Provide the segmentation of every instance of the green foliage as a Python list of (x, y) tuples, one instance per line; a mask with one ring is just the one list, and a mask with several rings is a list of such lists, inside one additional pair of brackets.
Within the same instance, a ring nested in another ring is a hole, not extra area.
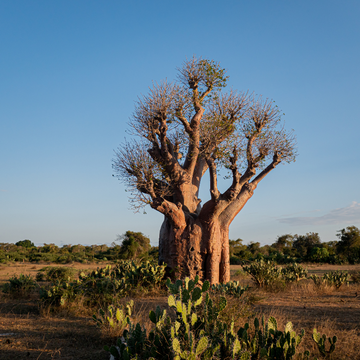
[(78, 288), (72, 283), (68, 281), (56, 281), (54, 285), (47, 289), (43, 287), (40, 288), (40, 298), (44, 304), (49, 304), (55, 306), (64, 306), (66, 303), (74, 301), (77, 295), (80, 293)]
[(286, 283), (295, 282), (296, 282), (307, 277), (307, 269), (303, 268), (300, 264), (294, 263), (286, 266), (281, 269), (282, 276)]
[(24, 247), (25, 248), (30, 248), (34, 247), (34, 243), (27, 239), (20, 241), (18, 241), (15, 245)]
[(354, 226), (350, 226), (345, 229), (340, 230), (337, 235), (340, 240), (337, 244), (337, 251), (339, 255), (343, 255), (347, 258), (348, 262), (353, 264), (360, 263), (360, 229)]
[[(177, 359), (233, 359), (244, 360), (249, 359), (288, 360), (293, 359), (295, 355), (303, 359), (309, 359), (310, 352), (297, 353), (297, 349), (303, 338), (305, 332), (302, 329), (299, 335), (293, 330), (292, 323), (288, 322), (282, 332), (278, 329), (275, 317), (270, 317), (267, 322), (262, 317), (261, 324), (258, 318), (254, 318), (254, 327), (250, 328), (249, 322), (235, 332), (233, 320), (230, 324), (222, 322), (219, 316), (227, 305), (226, 299), (222, 296), (216, 304), (209, 296), (210, 284), (206, 280), (202, 286), (198, 286), (198, 276), (193, 281), (188, 278), (171, 283), (168, 279), (167, 284), (170, 294), (167, 301), (173, 315), (168, 317), (166, 311), (159, 308), (150, 312), (149, 317), (154, 326), (148, 333), (138, 322), (135, 326), (130, 320), (129, 331), (125, 330), (123, 338), (118, 339), (117, 346), (105, 347), (115, 359)], [(314, 341), (321, 344), (320, 340), (315, 336)], [(336, 342), (333, 337), (331, 344)], [(331, 352), (336, 348), (331, 347)]]
[(242, 287), (238, 281), (230, 281), (230, 282), (223, 284), (224, 283), (213, 285), (211, 287), (212, 292), (217, 293), (224, 295), (227, 295), (239, 298), (244, 292), (248, 290), (249, 286), (243, 287)]
[(337, 340), (337, 336), (329, 337), (328, 336), (328, 341), (330, 344), (329, 350), (326, 350), (326, 340), (327, 338), (325, 334), (321, 335), (322, 334), (318, 333), (316, 329), (313, 329), (313, 339), (317, 345), (320, 352), (323, 356), (329, 358), (331, 354), (335, 351), (335, 344)]
[(309, 260), (312, 262), (317, 262), (322, 263), (327, 262), (330, 254), (329, 253), (329, 252), (326, 248), (322, 247), (313, 247), (310, 252)]
[(81, 273), (78, 280), (72, 282), (68, 279), (56, 282), (50, 289), (42, 289), (40, 294), (43, 301), (59, 306), (65, 305), (70, 299), (73, 300), (81, 296), (85, 301), (93, 303), (99, 302), (111, 303), (114, 298), (121, 297), (128, 295), (137, 289), (145, 291), (161, 284), (163, 280), (166, 265), (153, 265), (149, 262), (138, 263), (133, 261), (122, 261), (113, 268), (109, 265), (104, 268), (100, 268), (87, 274)]
[(121, 247), (119, 253), (119, 258), (126, 260), (130, 260), (134, 259), (147, 257), (148, 252), (151, 248), (150, 239), (144, 236), (141, 232), (137, 232), (127, 231), (124, 235), (118, 236), (118, 240), (122, 241)]
[(252, 262), (249, 266), (243, 266), (243, 270), (249, 274), (254, 282), (258, 287), (262, 287), (273, 284), (275, 282), (280, 279), (281, 275), (281, 270), (276, 266), (274, 262), (264, 260), (260, 259)]
[[(239, 329), (237, 334), (241, 345), (246, 347), (251, 353), (251, 359), (280, 359), (287, 360), (292, 359), (296, 353), (296, 349), (301, 342), (305, 332), (303, 328), (298, 336), (293, 330), (291, 321), (287, 323), (283, 332), (277, 329), (277, 322), (274, 317), (270, 317), (266, 324), (263, 316), (260, 327), (260, 322), (258, 318), (254, 318), (254, 333), (250, 330), (250, 326), (247, 322), (244, 327)], [(309, 351), (306, 351), (301, 355), (306, 358), (310, 355)]]
[(294, 236), (293, 236), (289, 234), (285, 234), (285, 235), (278, 236), (278, 237), (277, 241), (273, 244), (274, 249), (275, 248), (279, 251), (284, 251), (284, 249), (291, 249), (293, 245)]
[(99, 328), (111, 328), (121, 332), (121, 334), (130, 322), (130, 317), (132, 313), (134, 304), (133, 300), (132, 300), (126, 304), (124, 308), (117, 308), (112, 305), (108, 305), (107, 311), (102, 310), (104, 309), (99, 309), (99, 313), (97, 317), (95, 313), (93, 316), (93, 319)]
[(294, 236), (293, 247), (297, 252), (300, 257), (305, 258), (310, 255), (312, 248), (316, 246), (321, 244), (321, 241), (318, 233), (311, 232), (304, 235), (296, 235)]
[(73, 279), (77, 271), (76, 269), (68, 267), (62, 267), (58, 266), (58, 267), (47, 266), (39, 270), (36, 276), (36, 280), (39, 281), (49, 281), (53, 282), (58, 281), (63, 281), (71, 279)]
[(83, 274), (80, 274), (80, 279), (83, 280), (90, 278), (99, 279), (108, 277), (112, 279), (126, 279), (126, 282), (134, 287), (147, 287), (157, 285), (161, 283), (165, 275), (166, 265), (155, 265), (148, 261), (141, 262), (133, 261), (122, 261), (113, 268), (109, 265), (104, 268), (98, 268), (97, 270), (93, 271), (87, 275)]
[(2, 290), (4, 293), (8, 293), (14, 295), (27, 295), (39, 286), (37, 285), (36, 281), (29, 275), (25, 275), (21, 274), (18, 276), (15, 275), (9, 279), (9, 282), (4, 284)]
[(348, 284), (348, 283), (350, 279), (350, 275), (345, 271), (346, 272), (339, 271), (335, 271), (333, 272), (326, 273), (321, 277), (314, 275), (310, 276), (309, 278), (314, 281), (314, 284), (318, 287), (324, 286), (334, 287), (338, 289), (339, 288), (344, 284)]

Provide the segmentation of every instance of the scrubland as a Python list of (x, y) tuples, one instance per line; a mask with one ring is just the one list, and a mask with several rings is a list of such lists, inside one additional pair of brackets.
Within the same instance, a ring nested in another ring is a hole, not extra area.
[[(336, 348), (330, 359), (360, 359), (360, 282), (351, 282), (338, 288), (325, 286), (317, 287), (310, 279), (304, 279), (286, 286), (282, 283), (275, 283), (270, 286), (259, 288), (255, 287), (248, 274), (242, 271), (242, 266), (233, 265), (231, 268), (232, 280), (238, 280), (242, 286), (249, 285), (250, 289), (239, 298), (227, 296), (228, 305), (221, 315), (224, 321), (235, 320), (235, 327), (242, 326), (247, 322), (252, 322), (255, 316), (275, 316), (279, 328), (283, 330), (286, 323), (292, 321), (296, 333), (305, 328), (305, 336), (299, 347), (299, 351), (309, 350), (320, 359), (322, 359), (315, 344), (311, 339), (313, 328), (328, 336), (337, 336)], [(104, 345), (115, 344), (119, 332), (112, 328), (104, 329), (97, 327), (91, 316), (104, 306), (101, 302), (89, 304), (80, 300), (55, 308), (41, 301), (38, 291), (29, 291), (23, 294), (12, 294), (0, 292), (0, 356), (2, 360), (15, 359), (109, 359), (109, 353), (103, 350)], [(152, 290), (132, 292), (131, 297), (135, 302), (131, 318), (134, 323), (138, 322), (150, 330), (152, 324), (149, 318), (149, 312), (157, 307), (168, 308), (166, 287), (157, 287)], [(0, 264), (0, 286), (5, 285), (10, 278), (21, 274), (30, 275), (35, 279), (40, 269), (52, 264)], [(329, 271), (337, 270), (360, 271), (360, 265), (308, 265), (309, 274), (323, 274)], [(95, 270), (98, 264), (75, 264), (66, 264), (77, 272)], [(130, 297), (126, 297), (118, 300), (117, 305), (128, 302)]]

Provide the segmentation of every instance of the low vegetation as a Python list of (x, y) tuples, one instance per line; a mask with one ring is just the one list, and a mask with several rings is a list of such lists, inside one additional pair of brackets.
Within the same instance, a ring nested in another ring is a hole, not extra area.
[[(153, 324), (151, 331), (147, 332), (141, 323), (133, 324), (128, 316), (129, 330), (124, 330), (123, 337), (118, 338), (116, 346), (104, 346), (114, 359), (192, 359), (239, 359), (243, 360), (252, 359), (293, 359), (296, 354), (302, 359), (309, 359), (311, 355), (309, 349), (302, 352), (297, 351), (306, 331), (302, 329), (298, 335), (293, 329), (292, 323), (288, 322), (285, 326), (284, 331), (279, 330), (276, 319), (271, 316), (266, 322), (263, 316), (260, 322), (256, 316), (253, 328), (247, 323), (236, 331), (233, 320), (230, 324), (219, 320), (219, 315), (226, 309), (227, 301), (225, 297), (221, 297), (217, 304), (212, 300), (209, 294), (210, 285), (207, 280), (199, 287), (197, 278), (193, 281), (188, 278), (183, 281), (177, 280), (174, 284), (168, 280), (167, 284), (170, 294), (167, 300), (171, 312), (170, 316), (158, 306), (155, 311), (150, 311), (149, 318)], [(321, 354), (325, 356), (331, 355), (335, 350), (337, 336), (329, 337), (330, 347), (327, 351), (325, 345), (327, 337), (313, 329), (313, 338)], [(123, 327), (124, 321), (119, 325)]]
[[(360, 359), (358, 348), (360, 337), (359, 267), (355, 265), (325, 265), (303, 264), (292, 261), (278, 261), (265, 255), (241, 258), (242, 265), (232, 266), (232, 281), (225, 284), (200, 283), (199, 279), (170, 281), (166, 279), (166, 266), (156, 264), (156, 249), (151, 248), (141, 233), (128, 232), (123, 236), (121, 245), (114, 245), (98, 255), (93, 265), (89, 264), (43, 264), (9, 260), (0, 265), (0, 333), (17, 334), (20, 340), (12, 340), (11, 335), (0, 339), (0, 350), (5, 360), (14, 358), (45, 359), (77, 358), (102, 359), (166, 359), (330, 359), (335, 360)], [(28, 255), (42, 252), (29, 241), (25, 240), (14, 246)], [(106, 264), (103, 259), (115, 254), (116, 246), (119, 256)], [(237, 250), (232, 252), (233, 257), (242, 245), (237, 242)], [(142, 245), (136, 245), (136, 238), (141, 238)], [(70, 342), (77, 338), (75, 348)], [(85, 258), (84, 251), (77, 256)], [(11, 269), (20, 269), (8, 275)], [(45, 334), (41, 339), (35, 334)], [(288, 253), (288, 260), (293, 257)]]
[[(312, 274), (307, 276), (307, 270), (297, 263), (281, 267), (263, 260), (258, 260), (236, 271), (242, 280), (210, 286), (208, 282), (200, 284), (197, 279), (165, 283), (163, 267), (140, 261), (123, 261), (113, 266), (108, 266), (86, 271), (72, 271), (73, 279), (66, 278), (69, 269), (65, 266), (63, 271), (58, 271), (58, 266), (38, 268), (37, 274), (44, 274), (44, 279), (37, 281), (34, 276), (22, 274), (10, 277), (2, 287), (2, 310), (8, 298), (15, 302), (22, 298), (40, 300), (39, 311), (44, 320), (48, 317), (55, 320), (61, 314), (67, 318), (82, 316), (94, 338), (92, 346), (98, 345), (98, 355), (86, 356), (93, 359), (109, 359), (110, 354), (116, 359), (216, 359), (346, 359), (350, 351), (353, 360), (359, 358), (355, 344), (345, 343), (351, 339), (360, 340), (360, 335), (356, 329), (342, 328), (337, 325), (325, 326), (311, 320), (312, 327), (295, 313), (289, 314), (284, 319), (284, 313), (267, 309), (268, 300), (286, 298), (286, 305), (301, 292), (313, 304), (316, 295), (318, 304), (322, 304), (321, 295), (331, 292), (340, 297), (343, 286), (337, 286), (339, 280), (351, 292), (358, 288), (357, 283), (351, 281), (349, 273), (329, 271), (317, 278), (332, 279), (326, 286), (316, 286)], [(262, 286), (255, 279), (261, 269), (265, 274), (269, 269), (278, 274), (274, 281), (284, 285), (274, 298), (272, 294), (274, 284), (266, 278)], [(126, 291), (117, 291), (116, 283), (127, 284)], [(0, 339), (0, 348), (9, 349)], [(141, 310), (141, 302), (147, 311)], [(100, 349), (105, 347), (108, 354)], [(51, 291), (51, 296), (43, 293)], [(360, 306), (352, 316), (356, 316)]]

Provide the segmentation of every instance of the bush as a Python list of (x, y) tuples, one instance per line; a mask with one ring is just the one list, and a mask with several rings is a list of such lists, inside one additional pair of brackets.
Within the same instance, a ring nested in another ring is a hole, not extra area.
[(295, 282), (296, 282), (307, 277), (307, 269), (303, 268), (300, 264), (293, 263), (282, 268), (281, 270), (282, 276), (286, 283)]
[(8, 293), (14, 295), (19, 295), (21, 296), (28, 295), (39, 286), (36, 282), (30, 275), (26, 275), (20, 274), (18, 278), (15, 274), (11, 279), (10, 277), (9, 282), (3, 285), (3, 291), (4, 293)]
[(232, 255), (234, 256), (230, 256), (230, 265), (241, 265), (242, 261), (239, 257)]
[(122, 335), (123, 331), (130, 323), (130, 316), (131, 316), (134, 304), (133, 300), (132, 300), (126, 304), (125, 307), (117, 308), (112, 305), (108, 305), (107, 311), (100, 309), (97, 317), (94, 313), (93, 318), (97, 326), (104, 330), (108, 332), (114, 332), (118, 336)]
[(249, 274), (254, 282), (258, 287), (263, 287), (271, 284), (279, 280), (281, 276), (281, 271), (274, 263), (270, 261), (266, 261), (261, 259), (262, 260), (257, 260), (252, 262), (249, 266), (243, 266), (243, 270)]
[(61, 282), (57, 281), (54, 285), (49, 288), (51, 289), (45, 289), (44, 287), (40, 288), (40, 298), (44, 304), (48, 305), (59, 306), (64, 306), (68, 302), (74, 301), (76, 297), (80, 294), (78, 287), (73, 283), (66, 281)]
[(36, 276), (36, 280), (39, 281), (52, 281), (50, 282), (69, 280), (74, 278), (77, 271), (76, 269), (68, 267), (53, 267), (49, 266), (43, 268), (39, 270)]
[(243, 287), (242, 287), (238, 281), (231, 281), (225, 284), (217, 284), (212, 285), (211, 289), (213, 293), (218, 293), (218, 294), (231, 296), (239, 298), (244, 292), (248, 290), (249, 286)]
[(352, 282), (355, 283), (360, 283), (360, 271), (353, 271), (351, 272), (350, 273), (350, 277)]
[(108, 304), (113, 302), (114, 298), (123, 297), (140, 290), (143, 292), (161, 285), (165, 274), (166, 265), (153, 265), (149, 262), (139, 263), (132, 261), (122, 261), (113, 268), (109, 265), (104, 268), (100, 268), (87, 274), (81, 273), (78, 280), (72, 282), (68, 279), (56, 282), (50, 289), (41, 289), (41, 301), (59, 306), (64, 306), (68, 301), (81, 297), (89, 304), (98, 303)]
[(325, 273), (322, 277), (318, 277), (317, 275), (313, 275), (309, 277), (310, 279), (314, 281), (314, 284), (318, 287), (327, 286), (332, 287), (339, 288), (344, 284), (348, 284), (350, 277), (351, 276), (347, 273), (349, 272), (334, 271), (334, 272)]

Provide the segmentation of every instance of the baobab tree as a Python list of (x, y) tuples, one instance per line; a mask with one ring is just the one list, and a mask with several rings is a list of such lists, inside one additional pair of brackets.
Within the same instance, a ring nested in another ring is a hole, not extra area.
[[(159, 236), (159, 261), (167, 264), (179, 277), (199, 275), (200, 279), (208, 279), (211, 283), (226, 282), (230, 280), (229, 245), (229, 225), (252, 196), (259, 183), (279, 164), (295, 161), (295, 137), (284, 129), (280, 111), (273, 101), (246, 92), (224, 91), (228, 77), (218, 63), (211, 60), (193, 58), (185, 62), (178, 70), (178, 76), (175, 82), (170, 83), (166, 81), (154, 84), (147, 94), (138, 99), (129, 123), (132, 132), (138, 139), (123, 143), (115, 152), (113, 167), (116, 176), (131, 188), (131, 202), (136, 209), (146, 204), (163, 214), (164, 219)], [(209, 200), (202, 204), (199, 194), (201, 179), (209, 171)], [(223, 192), (219, 192), (218, 177), (221, 167), (228, 171), (229, 187)]]

